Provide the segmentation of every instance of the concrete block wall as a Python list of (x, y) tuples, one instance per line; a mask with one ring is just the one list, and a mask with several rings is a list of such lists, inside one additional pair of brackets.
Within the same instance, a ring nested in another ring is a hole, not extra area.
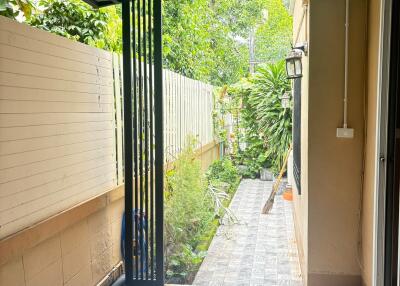
[(111, 203), (104, 208), (90, 215), (84, 219), (70, 226), (61, 232), (49, 238), (6, 263), (0, 267), (0, 285), (15, 286), (82, 286), (95, 285), (121, 260), (120, 249), (121, 216), (124, 208), (123, 199), (119, 199)]

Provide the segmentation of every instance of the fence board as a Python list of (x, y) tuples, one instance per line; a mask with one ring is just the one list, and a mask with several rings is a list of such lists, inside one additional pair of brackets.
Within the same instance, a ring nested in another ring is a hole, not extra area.
[[(70, 49), (65, 48), (57, 45), (54, 45), (34, 39), (15, 33), (8, 31), (2, 30), (0, 27), (0, 44), (7, 45), (19, 48), (29, 48), (29, 50), (44, 54), (45, 55), (55, 56), (59, 57), (63, 59), (73, 60), (82, 63), (90, 64), (101, 67), (111, 69), (111, 62), (91, 54), (84, 53)], [(55, 40), (59, 40), (58, 36)]]
[(12, 60), (22, 61), (22, 62), (35, 64), (46, 67), (53, 67), (65, 70), (73, 71), (95, 75), (108, 78), (111, 76), (112, 72), (109, 68), (99, 66), (95, 64), (91, 64), (79, 62), (73, 59), (66, 59), (51, 55), (41, 53), (40, 51), (34, 51), (23, 48), (13, 46), (2, 43), (0, 43), (0, 52), (1, 58), (4, 58)]
[(123, 156), (124, 158), (123, 149), (123, 118), (122, 111), (123, 99), (121, 87), (120, 64), (118, 55), (114, 54), (113, 56), (114, 86), (115, 113), (116, 135), (116, 144), (117, 166), (117, 174), (118, 184), (122, 184), (124, 181)]
[(22, 140), (18, 140), (6, 141), (0, 142), (0, 156), (31, 151), (42, 150), (49, 148), (63, 146), (73, 144), (101, 139), (112, 138), (114, 130), (112, 129), (78, 133), (70, 134), (64, 134), (52, 136), (35, 138), (30, 138)]
[(28, 101), (0, 100), (0, 113), (4, 114), (21, 113), (87, 113), (112, 113), (114, 108), (113, 104), (107, 103), (81, 103), (59, 102), (39, 102), (34, 100)]
[(65, 188), (55, 191), (50, 194), (40, 198), (32, 200), (27, 203), (19, 205), (18, 206), (8, 210), (0, 212), (0, 224), (5, 225), (26, 216), (30, 215), (36, 211), (47, 208), (64, 200), (79, 195), (82, 190), (90, 189), (96, 186), (100, 183), (106, 182), (110, 180), (115, 182), (115, 170), (111, 168), (112, 170), (108, 172), (102, 173), (92, 177), (86, 178), (80, 182), (76, 185)]
[[(108, 181), (100, 176), (98, 185), (91, 188), (83, 189), (85, 188), (80, 189), (79, 194), (65, 199), (54, 204), (37, 210), (31, 213), (13, 221), (9, 223), (2, 225), (2, 228), (0, 230), (0, 237), (3, 237), (13, 233), (17, 230), (22, 230), (28, 227), (33, 225), (38, 222), (49, 218), (49, 213), (53, 216), (58, 214), (67, 209), (64, 205), (74, 206), (85, 202), (96, 196), (99, 196), (105, 193), (109, 190), (114, 187), (114, 181)], [(97, 192), (100, 190), (105, 190), (101, 193)]]
[(169, 161), (173, 160), (186, 145), (188, 137), (192, 137), (198, 140), (196, 147), (207, 145), (214, 140), (213, 133), (213, 124), (212, 120), (213, 104), (213, 86), (183, 76), (171, 71), (164, 71), (163, 75), (164, 79), (164, 117), (165, 135), (164, 133), (166, 160)]
[(102, 121), (70, 123), (52, 124), (31, 126), (9, 127), (0, 127), (0, 142), (17, 140), (33, 138), (46, 137), (60, 135), (74, 134), (78, 133), (94, 131), (108, 130), (113, 128), (113, 120), (108, 120), (106, 121)]
[(113, 96), (109, 94), (87, 93), (73, 92), (59, 91), (55, 90), (37, 89), (18, 87), (4, 86), (0, 86), (0, 100), (29, 101), (35, 100), (39, 102), (43, 101), (48, 102), (64, 102), (71, 103), (75, 102), (84, 103), (113, 103)]
[(20, 179), (14, 180), (9, 181), (0, 185), (0, 198), (24, 191), (47, 184), (52, 182), (58, 180), (69, 177), (82, 172), (87, 171), (96, 167), (103, 163), (108, 162), (112, 163), (113, 158), (113, 154), (107, 154), (105, 155), (101, 154), (100, 156), (92, 158), (87, 159), (77, 163), (69, 165), (59, 168), (55, 168), (47, 172), (41, 173), (34, 175), (28, 176)]
[(112, 161), (107, 162), (103, 162), (95, 167), (91, 169), (78, 173), (74, 173), (73, 175), (59, 179), (43, 185), (18, 192), (14, 192), (13, 194), (6, 196), (2, 197), (0, 201), (0, 217), (2, 213), (18, 206), (27, 205), (31, 202), (52, 195), (57, 192), (60, 192), (64, 189), (73, 187), (79, 185), (83, 182), (87, 181), (89, 177), (90, 178), (96, 177), (112, 172), (114, 167)]
[(107, 155), (114, 156), (114, 148), (104, 148), (100, 147), (100, 148), (70, 155), (43, 161), (37, 162), (32, 163), (21, 166), (0, 170), (0, 184), (6, 183), (14, 180), (21, 179), (31, 176), (48, 172), (68, 166), (70, 166), (82, 162)]
[(36, 76), (30, 76), (18, 74), (9, 73), (5, 72), (0, 72), (0, 85), (7, 86), (21, 87), (53, 90), (64, 91), (72, 91), (84, 93), (109, 94), (113, 94), (113, 86), (106, 86), (98, 84), (90, 84), (64, 80), (54, 79), (49, 79), (44, 77)]
[(39, 75), (42, 77), (50, 79), (57, 79), (70, 81), (84, 83), (95, 84), (99, 84), (107, 86), (111, 86), (113, 84), (112, 77), (104, 77), (97, 74), (91, 74), (78, 71), (69, 71), (69, 70), (52, 67), (48, 67), (43, 65), (23, 62), (19, 60), (13, 60), (2, 58), (0, 56), (0, 71), (12, 73), (16, 74), (36, 76)]
[(74, 154), (79, 150), (79, 152), (84, 152), (96, 149), (96, 145), (107, 147), (112, 147), (114, 143), (113, 137), (104, 139), (61, 146), (52, 148), (48, 148), (37, 150), (26, 152), (28, 153), (21, 152), (10, 154), (11, 155), (0, 156), (0, 170), (15, 167), (20, 166), (31, 163), (39, 162), (45, 160), (53, 159)]
[(112, 113), (76, 113), (78, 114), (70, 113), (37, 113), (35, 114), (0, 114), (0, 127), (11, 127), (30, 126), (47, 125), (58, 124), (73, 123), (96, 122), (102, 122), (112, 120)]
[(22, 24), (5, 17), (0, 17), (0, 30), (8, 31), (12, 33), (24, 36), (24, 38), (28, 38), (47, 43), (51, 45), (59, 47), (63, 49), (70, 50), (74, 50), (86, 55), (95, 56), (99, 57), (111, 63), (111, 54), (103, 50), (99, 49), (94, 49), (91, 47), (81, 43), (74, 41), (72, 41), (64, 37), (58, 36), (50, 33), (30, 26), (26, 24)]

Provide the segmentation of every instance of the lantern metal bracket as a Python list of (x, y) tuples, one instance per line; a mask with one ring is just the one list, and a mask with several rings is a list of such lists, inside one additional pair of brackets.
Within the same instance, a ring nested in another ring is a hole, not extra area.
[(304, 54), (306, 57), (308, 54), (308, 43), (306, 42), (302, 42), (304, 43), (298, 43), (294, 46), (292, 46), (292, 49), (297, 50), (301, 50)]

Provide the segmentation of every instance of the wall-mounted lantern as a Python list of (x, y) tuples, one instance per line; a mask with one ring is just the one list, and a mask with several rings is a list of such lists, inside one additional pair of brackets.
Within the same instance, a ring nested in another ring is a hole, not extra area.
[(286, 66), (287, 78), (289, 79), (293, 79), (302, 77), (302, 51), (297, 49), (293, 49), (289, 54), (286, 59)]
[(282, 108), (286, 109), (290, 108), (290, 98), (291, 100), (290, 92), (286, 92), (282, 95), (281, 100), (281, 102)]
[(289, 79), (293, 79), (302, 77), (302, 58), (303, 52), (306, 56), (307, 54), (307, 50), (308, 46), (307, 43), (296, 45), (286, 58), (286, 66), (287, 78)]

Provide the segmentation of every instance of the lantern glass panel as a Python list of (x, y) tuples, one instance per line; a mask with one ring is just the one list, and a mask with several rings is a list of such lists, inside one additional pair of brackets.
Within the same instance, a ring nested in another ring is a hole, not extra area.
[(294, 59), (289, 59), (286, 63), (287, 73), (288, 77), (293, 77), (295, 74), (295, 64)]
[(295, 61), (295, 75), (298, 76), (302, 76), (302, 65), (301, 58), (296, 58)]

